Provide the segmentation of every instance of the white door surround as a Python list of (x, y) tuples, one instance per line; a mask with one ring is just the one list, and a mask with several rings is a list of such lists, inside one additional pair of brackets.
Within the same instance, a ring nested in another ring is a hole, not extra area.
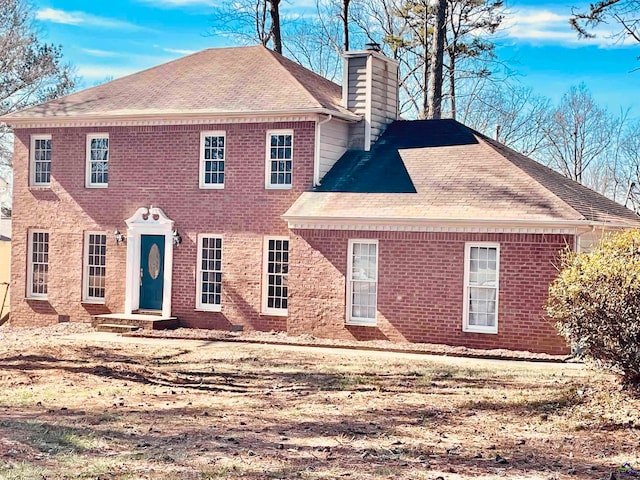
[(140, 207), (134, 215), (125, 221), (127, 225), (127, 252), (125, 306), (125, 314), (131, 314), (139, 308), (140, 290), (141, 242), (141, 235), (165, 235), (164, 275), (162, 309), (162, 317), (171, 317), (172, 274), (173, 254), (173, 231), (174, 221), (168, 218), (159, 207)]

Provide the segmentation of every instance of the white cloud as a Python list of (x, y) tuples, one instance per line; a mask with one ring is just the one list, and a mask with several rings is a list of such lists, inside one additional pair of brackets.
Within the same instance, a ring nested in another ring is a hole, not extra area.
[(83, 12), (77, 11), (66, 11), (58, 9), (48, 8), (37, 10), (36, 15), (37, 20), (76, 26), (98, 27), (111, 29), (134, 30), (140, 30), (142, 28), (132, 23), (120, 20), (97, 16)]
[(91, 82), (100, 81), (108, 78), (112, 79), (123, 77), (134, 73), (142, 69), (138, 67), (114, 66), (104, 65), (79, 65), (76, 72), (87, 82)]
[(108, 51), (97, 49), (82, 48), (81, 51), (82, 51), (91, 55), (99, 57), (113, 57), (122, 56), (123, 54), (118, 52)]
[(183, 55), (190, 55), (197, 52), (197, 50), (179, 49), (167, 48), (163, 48), (163, 51), (170, 53), (173, 53)]
[(594, 45), (606, 48), (622, 45), (611, 39), (612, 32), (604, 29), (595, 31), (596, 37), (587, 39), (579, 38), (577, 33), (569, 26), (570, 11), (567, 9), (555, 11), (547, 9), (526, 8), (515, 11), (507, 11), (501, 29), (508, 39), (533, 43), (553, 43), (576, 47), (590, 45)]
[(78, 25), (83, 23), (83, 19), (80, 17), (72, 13), (61, 10), (50, 8), (44, 8), (36, 12), (36, 17), (38, 20), (49, 21), (54, 23), (58, 23), (72, 25)]
[(139, 0), (139, 1), (155, 6), (163, 7), (168, 8), (175, 8), (197, 6), (204, 6), (211, 7), (217, 5), (218, 2), (215, 0)]

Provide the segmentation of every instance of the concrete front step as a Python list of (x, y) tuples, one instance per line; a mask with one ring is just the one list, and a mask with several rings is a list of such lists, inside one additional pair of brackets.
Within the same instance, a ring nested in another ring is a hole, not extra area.
[(103, 323), (95, 325), (95, 329), (100, 332), (123, 333), (128, 333), (136, 331), (140, 329), (140, 327), (131, 325), (127, 325), (111, 324)]
[(136, 327), (138, 329), (157, 330), (166, 329), (173, 329), (178, 328), (179, 324), (177, 317), (163, 317), (158, 315), (142, 314), (105, 314), (92, 316), (92, 326), (96, 327), (103, 324)]

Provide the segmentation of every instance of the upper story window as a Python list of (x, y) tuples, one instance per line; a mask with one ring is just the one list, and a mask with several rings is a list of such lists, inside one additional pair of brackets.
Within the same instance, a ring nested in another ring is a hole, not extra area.
[(499, 244), (491, 243), (466, 243), (465, 250), (464, 290), (463, 322), (463, 330), (468, 332), (489, 333), (498, 333), (499, 264)]
[(377, 296), (378, 286), (378, 241), (366, 239), (360, 240), (354, 239), (349, 241), (348, 246), (347, 273), (347, 324), (372, 326), (376, 325)]
[(87, 136), (86, 159), (86, 187), (95, 188), (104, 188), (108, 186), (108, 173), (109, 151), (109, 138), (108, 134), (91, 134)]
[(269, 189), (290, 189), (292, 185), (293, 140), (293, 131), (288, 130), (284, 131), (271, 131), (267, 132), (267, 145), (265, 186)]
[(30, 160), (30, 186), (50, 186), (51, 175), (52, 142), (51, 135), (34, 135), (31, 137)]
[(199, 184), (201, 189), (219, 189), (224, 188), (225, 164), (225, 132), (221, 131), (215, 131), (211, 132), (201, 132), (200, 151)]

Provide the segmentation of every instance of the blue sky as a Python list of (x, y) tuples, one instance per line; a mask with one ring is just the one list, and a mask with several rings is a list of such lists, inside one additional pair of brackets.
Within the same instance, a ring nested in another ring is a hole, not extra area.
[[(237, 39), (209, 35), (212, 10), (217, 0), (117, 0), (94, 2), (83, 0), (33, 0), (35, 13), (41, 34), (46, 41), (62, 45), (65, 58), (75, 66), (81, 79), (81, 87), (91, 86), (108, 78), (116, 78), (205, 48), (235, 45)], [(638, 44), (618, 45), (607, 39), (607, 26), (595, 40), (582, 41), (569, 29), (567, 21), (573, 5), (584, 9), (587, 3), (577, 0), (562, 2), (543, 2), (531, 0), (512, 0), (507, 2), (509, 13), (497, 40), (499, 58), (511, 64), (522, 84), (533, 87), (536, 92), (557, 101), (570, 86), (584, 82), (598, 101), (614, 112), (631, 107), (632, 116), (640, 116), (640, 71), (632, 72), (640, 63), (636, 58), (640, 53)], [(315, 4), (314, 0), (283, 0), (284, 15), (309, 12)]]

